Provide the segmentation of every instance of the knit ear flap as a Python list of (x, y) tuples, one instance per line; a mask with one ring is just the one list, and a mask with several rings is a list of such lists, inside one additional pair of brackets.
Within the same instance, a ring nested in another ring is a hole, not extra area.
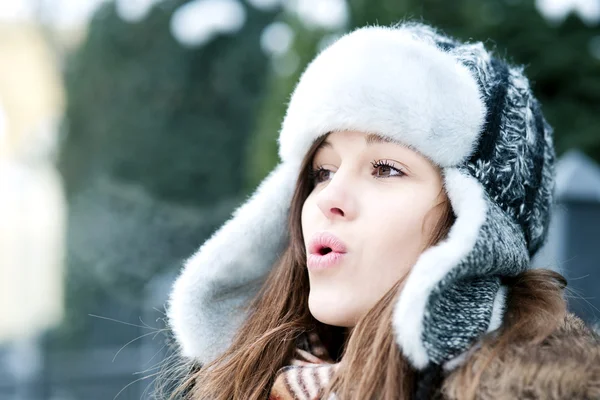
[(185, 357), (192, 358), (203, 364), (213, 360), (228, 348), (235, 333), (246, 316), (240, 308), (247, 305), (251, 298), (255, 295), (287, 243), (287, 218), (299, 168), (291, 163), (281, 163), (264, 179), (251, 197), (235, 211), (230, 219), (186, 261), (182, 272), (175, 282), (168, 302), (167, 315), (169, 323)]
[(449, 200), (457, 218), (446, 239), (423, 252), (413, 267), (400, 294), (394, 310), (393, 325), (397, 341), (403, 352), (417, 369), (424, 369), (430, 362), (441, 364), (463, 352), (482, 334), (497, 327), (502, 318), (504, 302), (504, 290), (500, 284), (499, 276), (513, 276), (527, 269), (529, 264), (529, 258), (523, 233), (512, 217), (489, 199), (480, 182), (464, 170), (453, 168), (444, 168), (444, 181)]

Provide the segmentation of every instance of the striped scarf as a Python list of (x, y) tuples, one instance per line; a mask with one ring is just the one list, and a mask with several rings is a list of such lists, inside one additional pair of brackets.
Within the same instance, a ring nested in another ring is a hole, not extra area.
[(295, 350), (295, 354), (289, 365), (279, 369), (267, 400), (311, 400), (320, 399), (320, 394), (329, 382), (334, 372), (339, 367), (339, 363), (335, 363), (330, 357), (326, 349), (315, 332), (310, 332), (300, 337), (298, 346)]
[[(335, 371), (341, 366), (333, 360), (315, 332), (310, 332), (300, 336), (299, 341), (289, 365), (283, 367), (278, 370), (272, 387), (266, 400), (322, 400), (321, 395), (324, 389), (329, 383)], [(441, 385), (442, 371), (440, 365), (432, 365), (420, 373), (415, 389), (414, 398), (418, 400), (423, 399), (440, 399), (438, 390)], [(340, 400), (333, 393), (327, 400)]]

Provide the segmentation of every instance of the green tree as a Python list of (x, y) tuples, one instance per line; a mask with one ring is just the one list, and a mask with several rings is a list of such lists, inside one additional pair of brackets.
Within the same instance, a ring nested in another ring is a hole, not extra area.
[(61, 161), (61, 167), (70, 193), (85, 185), (93, 175), (100, 174), (139, 184), (158, 197), (195, 206), (213, 204), (217, 199), (239, 194), (241, 188), (247, 139), (252, 128), (258, 103), (263, 91), (268, 59), (260, 49), (260, 35), (264, 26), (272, 20), (274, 14), (246, 7), (247, 21), (236, 35), (218, 37), (199, 48), (184, 48), (171, 35), (169, 26), (173, 12), (186, 1), (178, 0), (159, 3), (141, 23), (128, 23), (118, 16), (114, 3), (108, 3), (96, 13), (91, 23), (87, 40), (67, 63), (66, 80), (68, 99), (65, 124), (66, 132)]
[[(170, 26), (174, 12), (189, 0), (159, 2), (141, 22), (131, 23), (120, 19), (114, 2), (108, 2), (97, 11), (91, 22), (86, 40), (67, 60), (65, 76), (67, 92), (67, 105), (59, 165), (66, 184), (69, 207), (67, 281), (67, 318), (60, 336), (71, 345), (75, 339), (96, 338), (107, 335), (93, 335), (89, 313), (100, 313), (119, 304), (134, 314), (141, 303), (144, 287), (152, 278), (167, 270), (177, 271), (182, 263), (227, 217), (244, 194), (243, 189), (246, 148), (264, 90), (268, 69), (268, 59), (260, 49), (260, 36), (264, 27), (274, 19), (275, 11), (268, 12), (245, 6), (246, 21), (236, 34), (218, 36), (198, 47), (184, 47), (171, 35)], [(117, 343), (122, 343), (122, 338), (114, 336)]]

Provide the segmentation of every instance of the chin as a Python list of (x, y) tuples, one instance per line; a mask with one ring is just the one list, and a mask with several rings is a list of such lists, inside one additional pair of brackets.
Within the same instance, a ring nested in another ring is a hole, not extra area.
[(333, 326), (346, 327), (350, 327), (354, 326), (355, 317), (353, 319), (353, 313), (349, 312), (339, 305), (331, 301), (323, 301), (315, 299), (310, 294), (308, 304), (311, 315), (321, 323)]

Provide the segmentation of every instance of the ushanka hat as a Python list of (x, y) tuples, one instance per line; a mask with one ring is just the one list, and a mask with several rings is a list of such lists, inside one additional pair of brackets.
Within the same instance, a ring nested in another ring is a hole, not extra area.
[(551, 129), (545, 120), (521, 68), (512, 66), (494, 56), (480, 43), (462, 43), (420, 23), (405, 23), (389, 27), (369, 26), (352, 31), (325, 48), (306, 68), (293, 91), (279, 135), (279, 163), (247, 201), (236, 210), (228, 221), (188, 259), (173, 288), (168, 306), (169, 323), (184, 355), (204, 364), (214, 359), (225, 351), (246, 316), (238, 309), (253, 297), (287, 244), (287, 217), (301, 162), (314, 140), (332, 131), (351, 130), (378, 134), (413, 148), (441, 167), (446, 191), (456, 218), (446, 238), (422, 253), (410, 272), (394, 307), (392, 328), (398, 346), (416, 369), (423, 369), (429, 365), (451, 365), (484, 333), (499, 328), (503, 316), (506, 293), (500, 277), (516, 275), (530, 267), (531, 258), (544, 242), (548, 229), (554, 182), (554, 154)]

